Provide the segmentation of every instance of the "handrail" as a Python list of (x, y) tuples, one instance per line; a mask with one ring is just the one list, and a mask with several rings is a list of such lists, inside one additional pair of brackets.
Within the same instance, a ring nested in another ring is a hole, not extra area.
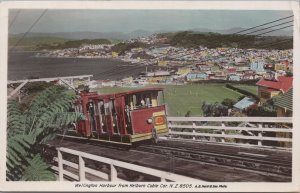
[(291, 117), (167, 117), (168, 121), (177, 121), (175, 122), (182, 121), (205, 121), (224, 122), (254, 122), (273, 123), (292, 123), (293, 118)]
[[(162, 182), (167, 180), (172, 181), (185, 181), (189, 182), (194, 181), (203, 181), (201, 180), (168, 172), (150, 168), (134, 164), (112, 159), (104, 157), (83, 152), (71, 149), (61, 147), (57, 149), (58, 153), (58, 157), (53, 159), (58, 163), (58, 167), (54, 166), (51, 168), (59, 172), (59, 181), (63, 181), (65, 175), (70, 177), (76, 180), (82, 181), (86, 181), (85, 173), (89, 173), (105, 180), (112, 181), (126, 181), (117, 177), (117, 172), (116, 167), (126, 168), (126, 169), (146, 174), (154, 176), (160, 178)], [(84, 158), (111, 165), (110, 166), (110, 174), (109, 174), (86, 167)], [(62, 152), (78, 156), (79, 158), (79, 165), (69, 161), (63, 160), (63, 156)], [(63, 165), (66, 165), (75, 169), (79, 169), (79, 176), (73, 174), (69, 172), (63, 169)]]
[[(222, 143), (229, 143), (227, 139), (237, 139), (252, 140), (257, 141), (257, 146), (266, 146), (261, 143), (264, 141), (271, 141), (288, 143), (292, 143), (292, 137), (291, 135), (293, 132), (292, 126), (289, 128), (281, 128), (280, 124), (285, 123), (292, 124), (293, 118), (291, 117), (167, 117), (168, 121), (168, 125), (170, 132), (171, 137), (181, 137), (181, 139), (191, 138), (193, 140), (204, 140), (200, 137), (205, 137), (210, 139), (213, 138), (219, 139)], [(225, 123), (231, 123), (248, 123), (252, 127), (247, 127), (243, 125), (233, 126), (226, 126)], [(283, 133), (284, 136), (263, 136), (268, 132), (279, 133)], [(263, 124), (271, 124), (274, 123), (273, 127), (269, 128), (265, 128)], [(237, 132), (241, 132), (243, 131), (248, 132), (248, 135), (243, 135)], [(218, 123), (216, 125), (208, 125), (212, 122)], [(235, 131), (232, 133), (226, 133), (226, 131)]]

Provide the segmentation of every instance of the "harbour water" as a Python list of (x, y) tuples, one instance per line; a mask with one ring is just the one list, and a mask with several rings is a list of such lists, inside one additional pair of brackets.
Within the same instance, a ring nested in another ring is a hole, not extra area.
[(9, 53), (8, 60), (8, 80), (17, 80), (31, 78), (29, 77), (42, 78), (64, 76), (89, 75), (89, 74), (93, 75), (93, 79), (97, 80), (102, 79), (118, 80), (128, 76), (137, 75), (141, 72), (145, 71), (146, 67), (142, 65), (138, 64), (133, 65), (133, 64), (116, 59), (106, 58), (56, 58), (34, 57), (34, 53), (26, 52), (16, 52), (14, 53)]

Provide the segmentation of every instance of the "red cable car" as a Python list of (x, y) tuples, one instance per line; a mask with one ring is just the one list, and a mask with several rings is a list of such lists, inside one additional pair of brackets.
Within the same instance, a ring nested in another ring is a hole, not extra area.
[(95, 138), (101, 141), (111, 141), (125, 143), (131, 143), (150, 139), (154, 138), (155, 139), (159, 136), (168, 134), (168, 131), (166, 117), (166, 109), (165, 105), (160, 103), (160, 101), (163, 97), (163, 88), (149, 88), (145, 89), (141, 89), (132, 91), (110, 94), (99, 94), (95, 92), (81, 92), (79, 100), (75, 104), (75, 112), (81, 112), (86, 116), (86, 120), (79, 121), (76, 126), (76, 133), (82, 136)]

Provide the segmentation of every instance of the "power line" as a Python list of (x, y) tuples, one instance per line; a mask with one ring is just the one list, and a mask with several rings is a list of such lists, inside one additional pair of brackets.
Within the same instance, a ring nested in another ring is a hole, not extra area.
[[(294, 26), (292, 25), (288, 25), (290, 26), (285, 26), (280, 28), (268, 31), (263, 33), (252, 35), (250, 37), (254, 37), (259, 36), (270, 33), (276, 31), (278, 31), (282, 29), (288, 28)], [(249, 37), (250, 36), (246, 37), (245, 37), (241, 39), (240, 38), (237, 42), (236, 40), (236, 43), (240, 43), (244, 40), (248, 39)]]
[(248, 35), (256, 32), (263, 31), (267, 29), (274, 28), (272, 27), (277, 27), (285, 24), (293, 22), (293, 21), (294, 20), (282, 23), (275, 25), (265, 28), (261, 29), (251, 32), (244, 34), (241, 35)]
[[(243, 30), (236, 32), (232, 34), (228, 34), (228, 35), (232, 35), (230, 36), (239, 34), (241, 35), (247, 35), (245, 34), (240, 34), (240, 33), (244, 32), (260, 27), (271, 24), (272, 23), (273, 23), (283, 20), (293, 17), (293, 15), (290, 16), (282, 18), (269, 22), (259, 25)], [(218, 42), (226, 40), (233, 38), (232, 37), (224, 38), (220, 37), (222, 38), (218, 38), (212, 43), (217, 43), (215, 42), (220, 41)], [(253, 32), (249, 32), (246, 34), (251, 34), (255, 32), (257, 31), (255, 31)], [(277, 27), (278, 26), (273, 26), (273, 27)], [(280, 24), (277, 25), (279, 26)], [(271, 28), (270, 26), (269, 28)]]
[(278, 21), (279, 21), (293, 17), (293, 15), (290, 16), (276, 20), (269, 22), (256, 26), (252, 27), (248, 29), (239, 31), (232, 34), (230, 35), (233, 35), (247, 31), (249, 31), (249, 30), (264, 26), (265, 25), (266, 25), (277, 22)]
[(18, 16), (21, 11), (21, 9), (19, 9), (15, 15), (12, 20), (9, 24), (8, 30), (9, 29), (10, 29), (16, 20)]
[(19, 40), (13, 47), (11, 50), (13, 50), (16, 46), (20, 45), (19, 44), (25, 37), (33, 28), (40, 20), (45, 14), (47, 11), (47, 9), (45, 9), (42, 13), (30, 27), (23, 35)]
[(283, 29), (290, 28), (288, 27), (293, 27), (293, 25), (288, 25), (290, 26), (286, 26), (281, 28), (276, 29), (266, 32), (260, 34), (254, 35), (256, 36), (260, 36), (264, 34), (265, 34), (276, 31)]

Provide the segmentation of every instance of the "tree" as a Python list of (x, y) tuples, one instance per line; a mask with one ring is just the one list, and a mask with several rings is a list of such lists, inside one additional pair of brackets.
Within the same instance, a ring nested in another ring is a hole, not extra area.
[(213, 103), (215, 104), (206, 103), (208, 102), (203, 102), (201, 107), (203, 112), (204, 116), (208, 117), (211, 116), (216, 117), (223, 116), (227, 116), (228, 114), (228, 107), (221, 104), (217, 102)]
[(7, 147), (6, 164), (7, 166), (6, 177), (8, 181), (16, 181), (20, 180), (31, 181), (42, 181), (55, 180), (54, 174), (49, 170), (49, 166), (38, 153), (34, 151), (37, 146), (54, 137), (56, 133), (62, 130), (72, 123), (85, 118), (81, 113), (69, 112), (68, 111), (76, 97), (74, 94), (72, 94), (61, 87), (56, 86), (52, 86), (43, 91), (34, 98), (26, 109), (22, 110), (19, 103), (15, 100), (8, 100), (7, 119)]
[(229, 108), (233, 108), (233, 105), (237, 102), (233, 99), (231, 99), (227, 98), (223, 100), (221, 104), (228, 107)]

